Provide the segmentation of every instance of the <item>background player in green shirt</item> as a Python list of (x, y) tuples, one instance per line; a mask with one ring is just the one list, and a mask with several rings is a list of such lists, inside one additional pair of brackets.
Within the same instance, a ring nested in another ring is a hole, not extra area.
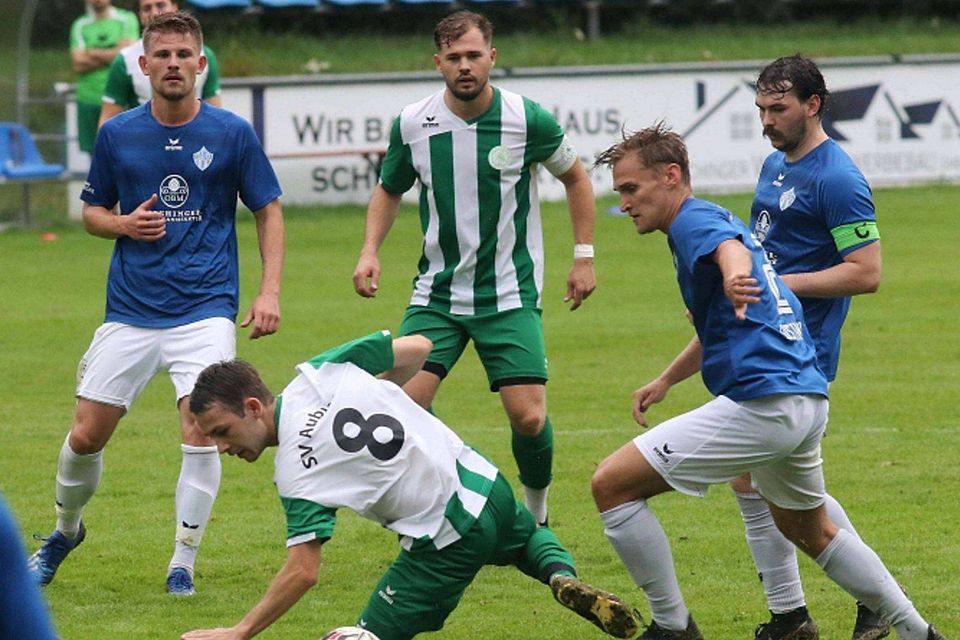
[[(152, 96), (149, 78), (140, 70), (139, 59), (144, 53), (142, 39), (123, 48), (113, 60), (109, 68), (108, 77), (103, 94), (98, 126), (102, 126), (105, 121), (125, 110), (147, 102)], [(196, 85), (198, 97), (217, 107), (222, 106), (220, 96), (219, 66), (213, 51), (204, 43), (203, 52), (207, 59), (207, 64), (203, 72), (198, 75)], [(138, 13), (141, 26), (145, 28), (156, 16), (179, 10), (178, 2), (171, 0), (138, 0)]]
[(79, 73), (76, 85), (76, 95), (78, 119), (78, 141), (81, 151), (92, 152), (98, 126), (101, 98), (107, 80), (108, 68), (120, 49), (134, 42), (140, 36), (137, 15), (132, 12), (112, 6), (111, 0), (86, 0), (87, 12), (72, 23), (70, 34), (71, 63), (74, 70)]
[(573, 228), (574, 260), (567, 282), (566, 300), (576, 310), (595, 287), (592, 247), (595, 213), (592, 184), (577, 154), (552, 115), (532, 100), (488, 84), (497, 51), (491, 47), (492, 27), (483, 15), (461, 10), (442, 19), (435, 29), (435, 63), (447, 86), (423, 100), (405, 107), (394, 123), (381, 175), (368, 207), (365, 238), (352, 281), (359, 296), (374, 297), (379, 284), (380, 268), (377, 253), (397, 214), (402, 195), (420, 180), (420, 213), (424, 242), (413, 294), (400, 328), (401, 335), (422, 334), (435, 345), (422, 370), (403, 387), (421, 406), (430, 407), (440, 384), (471, 339), (486, 370), (491, 390), (499, 393), (511, 425), (513, 450), (524, 488), (526, 505), (540, 524), (547, 520), (547, 491), (551, 478), (553, 442), (551, 424), (546, 412), (545, 384), (548, 377), (540, 313), (544, 265), (536, 173), (540, 164), (564, 184)]

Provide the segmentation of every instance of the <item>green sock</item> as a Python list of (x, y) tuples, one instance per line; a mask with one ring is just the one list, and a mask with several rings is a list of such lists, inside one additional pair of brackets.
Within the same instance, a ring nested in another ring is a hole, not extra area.
[(512, 437), (512, 451), (518, 467), (520, 481), (523, 485), (535, 489), (542, 489), (549, 486), (552, 477), (553, 431), (549, 415), (545, 420), (544, 427), (538, 435), (532, 438), (523, 437), (513, 430)]

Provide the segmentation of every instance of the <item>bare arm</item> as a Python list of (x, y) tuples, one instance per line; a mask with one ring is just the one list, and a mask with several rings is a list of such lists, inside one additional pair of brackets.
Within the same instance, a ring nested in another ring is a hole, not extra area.
[(752, 274), (752, 260), (750, 252), (739, 239), (728, 239), (721, 243), (714, 252), (713, 259), (718, 265), (722, 274), (724, 293), (733, 305), (736, 317), (740, 320), (745, 320), (747, 305), (759, 302), (758, 295), (760, 291), (756, 280)]
[(368, 205), (364, 241), (353, 276), (353, 283), (356, 293), (364, 297), (374, 297), (379, 285), (380, 267), (377, 255), (380, 247), (388, 234), (397, 216), (402, 196), (389, 193), (379, 183), (374, 189), (371, 199)]
[(74, 49), (70, 51), (71, 59), (71, 65), (74, 71), (80, 73), (91, 71), (103, 67), (108, 66), (113, 60), (122, 48), (133, 42), (125, 38), (116, 47), (110, 48), (104, 48)]
[(85, 203), (83, 207), (82, 216), (85, 229), (90, 234), (101, 238), (114, 239), (125, 236), (136, 240), (149, 242), (158, 240), (165, 236), (165, 216), (161, 213), (152, 211), (152, 207), (158, 199), (155, 193), (132, 212), (126, 215), (117, 215), (106, 208)]
[(275, 199), (263, 208), (254, 213), (256, 224), (259, 248), (262, 264), (262, 272), (259, 292), (241, 325), (243, 327), (254, 324), (248, 338), (253, 339), (274, 333), (278, 329), (280, 320), (279, 298), (285, 250), (285, 239), (282, 209), (279, 200)]
[(695, 334), (690, 342), (657, 378), (635, 391), (633, 401), (633, 415), (638, 424), (644, 427), (648, 426), (644, 413), (654, 404), (663, 400), (672, 386), (686, 379), (699, 371), (702, 363), (702, 347), (698, 338)]
[(310, 542), (289, 547), (287, 561), (275, 577), (261, 601), (250, 610), (234, 627), (191, 631), (183, 634), (180, 640), (246, 640), (253, 637), (280, 617), (303, 597), (305, 593), (316, 584), (321, 560), (321, 543), (315, 540)]
[(394, 367), (380, 375), (380, 378), (391, 381), (400, 386), (404, 384), (418, 372), (420, 371), (434, 344), (427, 338), (419, 334), (393, 339)]
[[(592, 183), (581, 161), (578, 158), (572, 167), (558, 178), (564, 185), (570, 214), (575, 244), (593, 245), (596, 211)], [(596, 279), (593, 266), (593, 258), (575, 258), (567, 280), (567, 290), (564, 302), (571, 301), (570, 311), (580, 307), (583, 302), (596, 288)]]
[(880, 285), (882, 266), (880, 240), (854, 250), (846, 255), (842, 263), (818, 272), (797, 273), (780, 275), (782, 281), (798, 296), (817, 298), (827, 298), (842, 297), (876, 292)]
[(104, 123), (111, 118), (123, 112), (124, 108), (118, 104), (107, 102), (102, 102), (100, 115), (98, 123), (98, 129), (103, 126)]

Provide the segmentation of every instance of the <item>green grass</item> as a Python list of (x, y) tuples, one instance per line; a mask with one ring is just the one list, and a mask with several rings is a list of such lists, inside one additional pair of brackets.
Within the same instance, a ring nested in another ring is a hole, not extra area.
[[(954, 256), (960, 237), (955, 220), (960, 198), (955, 186), (878, 191), (876, 198), (883, 238), (885, 276), (879, 293), (856, 300), (847, 324), (839, 380), (832, 386), (833, 412), (824, 446), (828, 484), (866, 539), (879, 552), (920, 608), (949, 637), (960, 636), (960, 582), (956, 580), (957, 452), (960, 346), (949, 325), (960, 310), (960, 279)], [(256, 602), (285, 557), (283, 516), (271, 482), (272, 455), (253, 465), (226, 458), (222, 486), (198, 564), (198, 596), (181, 601), (164, 595), (162, 582), (173, 539), (173, 494), (179, 467), (178, 432), (170, 383), (160, 375), (123, 421), (105, 453), (105, 479), (85, 515), (89, 537), (45, 592), (63, 640), (114, 638), (168, 639), (189, 628), (232, 624)], [(564, 206), (544, 206), (547, 255), (544, 325), (551, 367), (548, 402), (557, 433), (556, 477), (551, 494), (551, 523), (576, 557), (583, 577), (622, 594), (646, 612), (646, 605), (606, 541), (589, 495), (589, 479), (597, 463), (639, 431), (630, 416), (631, 393), (664, 367), (690, 337), (663, 235), (637, 237), (629, 220), (600, 215), (596, 231), (598, 288), (582, 309), (572, 313), (561, 303), (572, 241)], [(67, 225), (54, 242), (42, 242), (37, 230), (0, 233), (0, 277), (7, 302), (0, 310), (3, 385), (0, 400), (0, 485), (26, 533), (51, 529), (56, 456), (72, 417), (75, 366), (102, 317), (104, 282), (111, 244)], [(257, 341), (240, 340), (239, 353), (262, 368), (268, 385), (279, 389), (292, 377), (294, 364), (335, 343), (380, 328), (396, 329), (408, 296), (420, 244), (415, 211), (405, 207), (382, 252), (383, 283), (375, 301), (353, 295), (350, 278), (363, 232), (361, 207), (289, 210), (288, 255), (279, 334)], [(707, 638), (747, 638), (766, 613), (730, 490), (719, 486), (704, 501), (670, 494), (651, 501), (671, 540), (684, 595)], [(344, 513), (324, 556), (319, 585), (261, 638), (315, 640), (327, 629), (353, 621), (383, 569), (396, 554), (396, 537), (368, 522)], [(594, 628), (558, 608), (547, 591), (509, 568), (484, 570), (438, 637), (467, 640), (479, 638), (601, 638)], [(497, 397), (488, 392), (476, 357), (470, 349), (440, 390), (437, 413), (514, 478), (507, 426)], [(826, 640), (848, 639), (853, 617), (852, 601), (805, 558), (800, 561), (809, 603)], [(697, 379), (680, 385), (648, 415), (656, 423), (702, 403), (709, 397)], [(250, 302), (259, 275), (253, 224), (241, 213), (242, 306)], [(747, 211), (749, 196), (725, 196), (716, 200), (740, 213)]]

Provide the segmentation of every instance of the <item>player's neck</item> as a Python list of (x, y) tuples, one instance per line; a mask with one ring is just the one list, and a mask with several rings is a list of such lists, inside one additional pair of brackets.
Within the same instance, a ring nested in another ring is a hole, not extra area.
[(459, 100), (448, 88), (445, 92), (444, 101), (447, 107), (457, 116), (463, 120), (471, 120), (478, 117), (487, 111), (493, 102), (494, 92), (492, 87), (488, 82), (479, 96), (469, 101)]
[(802, 142), (795, 148), (784, 154), (787, 162), (793, 163), (800, 160), (824, 142), (830, 138), (819, 123), (811, 128)]
[(151, 102), (151, 112), (156, 121), (161, 124), (167, 126), (180, 126), (188, 123), (196, 117), (201, 109), (201, 102), (197, 99), (192, 97), (181, 100), (173, 101), (155, 97)]

